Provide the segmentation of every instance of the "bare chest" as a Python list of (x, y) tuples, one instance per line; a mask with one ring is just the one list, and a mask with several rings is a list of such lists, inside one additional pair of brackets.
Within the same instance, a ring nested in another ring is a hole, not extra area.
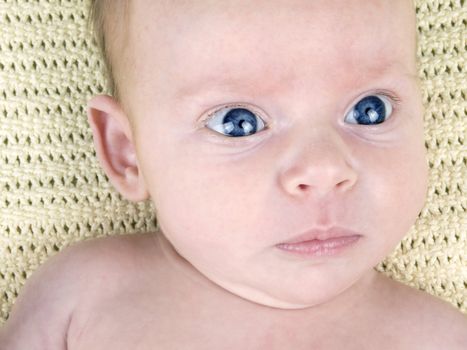
[[(169, 298), (162, 303), (156, 304), (145, 298), (110, 303), (106, 306), (95, 309), (93, 313), (86, 316), (86, 320), (73, 333), (75, 334), (67, 349), (76, 350), (111, 349), (115, 350), (132, 349), (136, 350), (157, 349), (165, 350), (172, 349), (182, 350), (239, 349), (284, 349), (285, 344), (292, 339), (283, 339), (272, 329), (265, 329), (246, 315), (241, 323), (237, 311), (222, 309), (215, 310), (208, 304), (199, 304), (200, 300), (194, 298), (190, 301), (176, 301)], [(307, 347), (293, 347), (297, 349), (310, 349)], [(293, 343), (298, 343), (296, 338)]]
[(119, 349), (150, 350), (158, 349), (197, 350), (234, 350), (277, 350), (292, 349), (296, 350), (379, 349), (405, 349), (402, 344), (398, 344), (400, 335), (381, 338), (381, 327), (374, 326), (373, 330), (364, 334), (342, 329), (325, 331), (293, 324), (288, 326), (275, 320), (266, 320), (267, 315), (254, 313), (237, 308), (232, 308), (233, 304), (192, 291), (188, 294), (184, 291), (175, 291), (169, 296), (155, 298), (139, 293), (110, 298), (102, 302), (90, 313), (81, 315), (79, 324), (73, 331), (73, 337), (68, 346), (69, 350)]

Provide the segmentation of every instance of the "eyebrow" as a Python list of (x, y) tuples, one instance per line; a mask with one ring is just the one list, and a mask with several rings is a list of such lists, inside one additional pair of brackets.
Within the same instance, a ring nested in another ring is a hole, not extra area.
[[(264, 82), (264, 79), (249, 76), (244, 79), (221, 74), (217, 75), (211, 73), (207, 75), (198, 77), (187, 85), (177, 90), (176, 99), (187, 99), (195, 96), (218, 91), (227, 92), (244, 91), (258, 91), (259, 81)], [(417, 72), (412, 72), (403, 65), (395, 62), (388, 62), (378, 67), (373, 67), (369, 76), (365, 80), (372, 81), (382, 80), (386, 77), (390, 77), (396, 72), (402, 76), (410, 80), (419, 80)], [(280, 86), (286, 87), (288, 82), (294, 79), (292, 78), (283, 77), (272, 82), (268, 82), (266, 87), (261, 84), (261, 90), (263, 94)], [(362, 74), (357, 72), (354, 77), (349, 78), (350, 81), (355, 82), (359, 81)]]
[[(184, 99), (203, 93), (215, 91), (233, 91), (251, 89), (253, 85), (257, 84), (258, 79), (254, 80), (250, 78), (246, 79), (239, 78), (235, 78), (231, 76), (219, 75), (213, 75), (211, 74), (200, 78), (195, 79), (186, 86), (177, 90), (176, 97)], [(275, 84), (268, 83), (272, 86)]]

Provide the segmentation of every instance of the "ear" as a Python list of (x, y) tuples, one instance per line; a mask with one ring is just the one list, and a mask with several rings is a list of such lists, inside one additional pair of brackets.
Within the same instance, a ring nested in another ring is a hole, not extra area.
[(128, 200), (136, 202), (149, 198), (149, 194), (147, 190), (141, 173), (138, 164), (129, 121), (123, 110), (115, 99), (106, 95), (98, 95), (93, 97), (88, 101), (87, 108), (87, 112), (88, 120), (92, 130), (96, 152), (101, 165), (113, 186)]

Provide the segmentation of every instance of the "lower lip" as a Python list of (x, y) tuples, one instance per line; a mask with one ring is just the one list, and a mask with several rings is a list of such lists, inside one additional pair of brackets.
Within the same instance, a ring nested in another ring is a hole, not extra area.
[(361, 236), (347, 236), (343, 237), (338, 237), (325, 240), (313, 240), (296, 243), (282, 243), (275, 246), (280, 249), (289, 253), (305, 257), (333, 256), (338, 254), (355, 244), (359, 240)]

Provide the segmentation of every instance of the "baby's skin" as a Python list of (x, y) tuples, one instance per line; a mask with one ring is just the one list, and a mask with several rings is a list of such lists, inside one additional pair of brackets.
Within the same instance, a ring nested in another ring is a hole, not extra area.
[[(121, 89), (121, 102), (107, 95), (94, 96), (88, 103), (88, 115), (99, 160), (115, 189), (132, 202), (151, 198), (157, 208), (158, 232), (107, 237), (77, 243), (51, 258), (27, 281), (0, 336), (0, 350), (189, 349), (299, 350), (368, 349), (467, 349), (467, 318), (447, 302), (395, 281), (374, 270), (374, 266), (389, 254), (412, 226), (425, 202), (428, 174), (423, 134), (423, 113), (416, 67), (415, 12), (409, 0), (273, 0), (173, 1), (131, 0), (126, 33), (114, 42), (116, 80)], [(308, 237), (313, 243), (285, 244), (312, 230), (348, 238)]]

